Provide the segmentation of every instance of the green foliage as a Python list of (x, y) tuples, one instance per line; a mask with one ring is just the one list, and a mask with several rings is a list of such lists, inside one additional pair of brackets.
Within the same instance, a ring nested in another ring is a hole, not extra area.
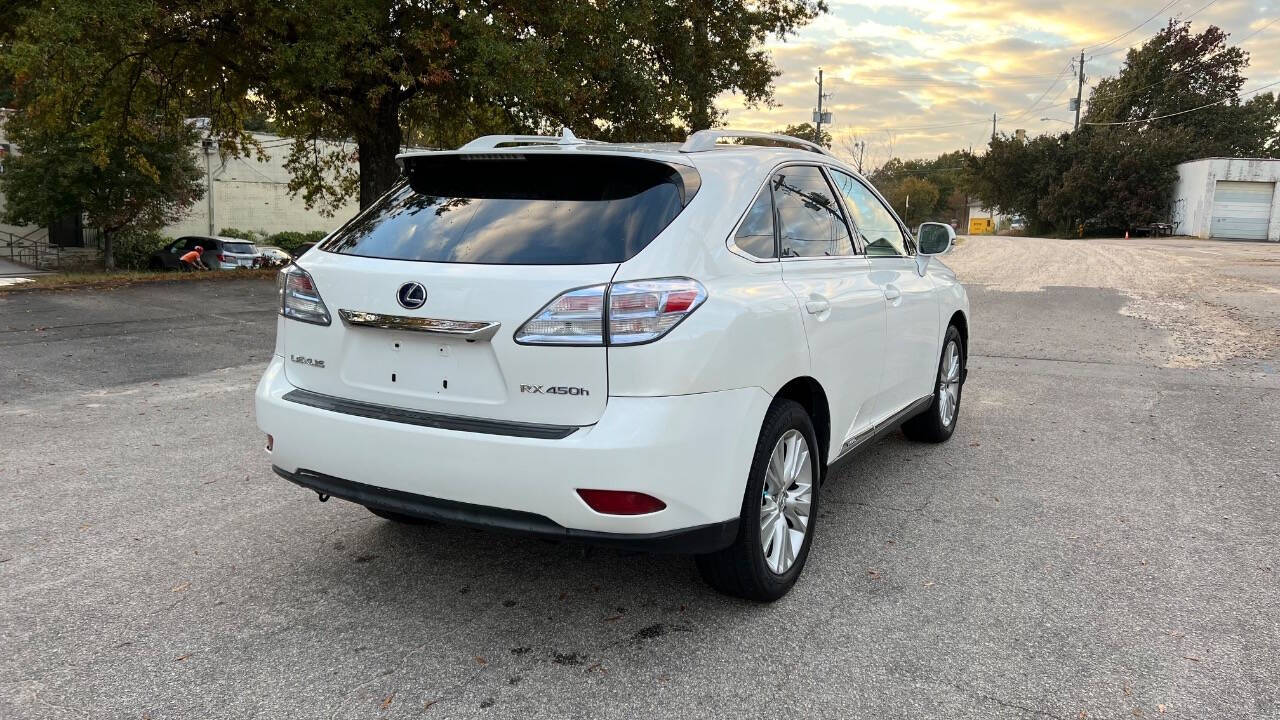
[(218, 234), (224, 237), (234, 238), (246, 240), (256, 243), (263, 243), (266, 237), (266, 233), (260, 231), (248, 230), (244, 230), (236, 228), (222, 228)]
[(1272, 157), (1280, 154), (1280, 102), (1273, 93), (1257, 94), (1245, 101), (1238, 96), (1246, 81), (1244, 72), (1249, 63), (1248, 53), (1228, 44), (1228, 34), (1213, 25), (1196, 35), (1190, 32), (1190, 23), (1171, 20), (1166, 28), (1141, 47), (1129, 51), (1122, 71), (1115, 77), (1103, 79), (1092, 94), (1083, 120), (1087, 123), (1132, 122), (1175, 113), (1217, 102), (1222, 104), (1133, 127), (1139, 130), (1185, 131), (1179, 136), (1182, 160), (1214, 156)]
[(832, 136), (827, 130), (823, 130), (820, 138), (815, 139), (815, 135), (817, 131), (816, 127), (810, 123), (787, 125), (784, 129), (775, 131), (776, 134), (780, 134), (798, 138), (814, 142), (829, 149), (832, 145)]
[(894, 158), (870, 174), (868, 178), (885, 197), (904, 221), (912, 228), (925, 221), (952, 223), (963, 226), (967, 211), (967, 197), (964, 188), (968, 154), (963, 151), (944, 154), (932, 160), (905, 160)]
[(6, 197), (5, 219), (12, 224), (47, 224), (54, 219), (84, 213), (86, 225), (103, 230), (105, 266), (114, 267), (114, 237), (121, 232), (145, 232), (175, 222), (204, 192), (192, 149), (199, 136), (185, 121), (184, 89), (179, 88), (156, 57), (147, 65), (133, 59), (130, 44), (140, 45), (150, 41), (138, 31), (161, 21), (152, 3), (116, 1), (40, 5), (23, 11), (21, 28), (8, 39), (0, 65), (13, 77), (14, 104), (18, 111), (6, 121), (6, 134), (22, 152), (7, 162), (0, 186)]
[(152, 255), (167, 246), (174, 239), (153, 231), (127, 231), (118, 234), (114, 239), (114, 249), (116, 265), (119, 269), (128, 270), (145, 270), (149, 268), (149, 262)]
[[(554, 132), (567, 125), (583, 136), (614, 140), (675, 139), (686, 126), (703, 129), (719, 119), (712, 101), (725, 91), (740, 95), (748, 105), (771, 103), (775, 67), (763, 45), (767, 37), (785, 37), (827, 8), (822, 0), (724, 0), (543, 3), (523, 0), (412, 3), (377, 0), (270, 2), (266, 0), (201, 0), (177, 4), (155, 0), (71, 0), (54, 4), (23, 0), (13, 47), (0, 44), (20, 94), (15, 103), (40, 124), (66, 121), (80, 102), (97, 108), (84, 135), (76, 138), (94, 158), (107, 158), (113, 142), (129, 148), (141, 137), (173, 132), (177, 117), (208, 117), (221, 153), (234, 154), (261, 152), (246, 131), (270, 127), (294, 140), (287, 159), (292, 189), (311, 206), (331, 211), (357, 192), (363, 207), (390, 188), (399, 174), (393, 159), (405, 141), (426, 146), (454, 146), (482, 132)], [(41, 86), (23, 97), (24, 83)]]

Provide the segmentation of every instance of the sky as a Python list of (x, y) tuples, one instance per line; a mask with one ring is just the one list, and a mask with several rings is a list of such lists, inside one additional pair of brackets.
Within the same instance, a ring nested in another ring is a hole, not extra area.
[(1068, 130), (1075, 114), (1067, 108), (1078, 82), (1069, 62), (1085, 49), (1085, 100), (1100, 78), (1117, 74), (1128, 48), (1143, 44), (1173, 17), (1190, 18), (1195, 33), (1213, 23), (1231, 34), (1229, 40), (1251, 54), (1244, 91), (1280, 79), (1280, 21), (1280, 0), (1075, 0), (828, 0), (830, 11), (787, 39), (767, 43), (781, 75), (775, 81), (775, 107), (744, 108), (741, 98), (726, 94), (718, 99), (717, 106), (728, 111), (726, 126), (737, 129), (774, 130), (811, 120), (817, 94), (816, 71), (823, 67), (835, 152), (848, 156), (852, 142), (863, 140), (868, 169), (892, 157), (931, 158), (948, 151), (972, 147), (979, 152), (990, 136), (993, 112), (1000, 132), (1024, 129), (1031, 135)]

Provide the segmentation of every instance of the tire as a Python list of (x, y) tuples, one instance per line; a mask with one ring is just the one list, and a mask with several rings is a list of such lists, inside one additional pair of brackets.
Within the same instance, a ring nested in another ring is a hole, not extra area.
[[(701, 575), (708, 584), (722, 593), (751, 600), (769, 602), (779, 599), (791, 589), (804, 567), (816, 529), (821, 473), (821, 459), (811, 419), (799, 403), (783, 399), (774, 402), (765, 417), (751, 466), (740, 516), (738, 535), (730, 546), (717, 552), (698, 556), (696, 562)], [(787, 510), (779, 510), (775, 500), (780, 482), (786, 482)], [(769, 472), (776, 451), (782, 454), (778, 456), (785, 480), (773, 480), (778, 474)], [(763, 542), (762, 516), (765, 512), (772, 517), (770, 539)], [(799, 550), (795, 551), (796, 527), (802, 527)], [(792, 470), (786, 461), (789, 457), (801, 458)], [(791, 549), (792, 561), (786, 564), (786, 549)], [(803, 499), (808, 496), (806, 516)], [(795, 452), (802, 448), (807, 456)]]
[(373, 514), (384, 519), (406, 525), (430, 525), (435, 523), (431, 520), (403, 514), (378, 508), (365, 506)]
[(148, 263), (148, 269), (155, 271), (162, 271), (166, 269), (162, 261), (158, 258), (151, 258)]
[(936, 378), (932, 402), (926, 410), (904, 423), (901, 429), (910, 440), (934, 443), (944, 442), (950, 438), (958, 422), (965, 369), (965, 355), (963, 341), (957, 328), (951, 324), (945, 335)]

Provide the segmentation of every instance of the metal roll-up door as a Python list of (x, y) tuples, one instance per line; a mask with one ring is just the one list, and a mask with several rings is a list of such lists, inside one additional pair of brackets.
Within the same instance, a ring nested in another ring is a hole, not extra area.
[(1261, 182), (1217, 181), (1216, 185), (1210, 233), (1212, 237), (1266, 240), (1276, 183)]

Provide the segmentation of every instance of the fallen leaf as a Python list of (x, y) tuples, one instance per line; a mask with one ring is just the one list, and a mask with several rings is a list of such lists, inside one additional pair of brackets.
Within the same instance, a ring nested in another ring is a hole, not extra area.
[(593, 671), (598, 669), (602, 675), (608, 673), (607, 669), (603, 667), (602, 663), (595, 663), (587, 668), (584, 672), (589, 673)]
[(474, 659), (477, 664), (482, 665), (487, 665), (487, 661), (484, 657), (480, 656), (475, 656)]
[(604, 622), (611, 622), (616, 621), (624, 617), (620, 615), (615, 615), (604, 618)]
[(1201, 660), (1199, 657), (1184, 655), (1184, 658), (1195, 662), (1200, 662)]
[(175, 658), (174, 658), (173, 662), (178, 662), (183, 661), (191, 656), (189, 655), (191, 654), (184, 654)]
[(381, 709), (386, 710), (390, 706), (392, 702), (394, 697), (394, 693), (392, 693), (383, 700), (381, 704)]
[(925, 587), (930, 587), (936, 584), (932, 581), (924, 581), (926, 582), (922, 582), (922, 586)]
[(423, 707), (424, 710), (428, 709), (435, 704), (439, 702), (441, 698), (438, 698), (427, 701), (425, 701)]
[(185, 581), (175, 586), (170, 590), (173, 592), (181, 592), (186, 590), (190, 585), (190, 581)]
[(879, 570), (873, 569), (868, 569), (868, 574), (871, 580), (881, 580), (881, 574)]
[(1157, 707), (1158, 710), (1161, 715), (1165, 714), (1166, 708), (1167, 707), (1163, 704), (1158, 704)]

